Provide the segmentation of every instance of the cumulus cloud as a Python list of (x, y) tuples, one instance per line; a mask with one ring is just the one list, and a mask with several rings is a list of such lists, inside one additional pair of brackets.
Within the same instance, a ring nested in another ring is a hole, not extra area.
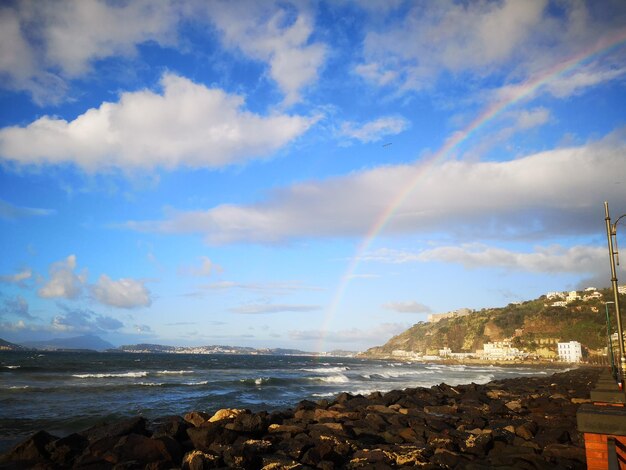
[(29, 92), (37, 104), (57, 103), (64, 98), (67, 90), (66, 80), (81, 76), (91, 71), (91, 67), (95, 61), (113, 56), (131, 57), (136, 54), (137, 45), (150, 41), (167, 47), (176, 43), (176, 29), (181, 13), (174, 2), (167, 1), (153, 2), (149, 0), (115, 3), (92, 0), (77, 1), (61, 0), (62, 1), (21, 2), (5, 5), (0, 10), (0, 77), (5, 87)]
[(24, 298), (20, 296), (16, 296), (15, 298), (5, 299), (4, 304), (0, 309), (0, 317), (7, 316), (14, 316), (19, 317), (23, 319), (30, 320), (34, 320), (37, 318), (31, 314), (29, 310), (29, 306), (28, 302)]
[(261, 314), (276, 313), (299, 312), (310, 312), (317, 311), (322, 308), (318, 305), (308, 305), (286, 304), (247, 304), (229, 309), (230, 312), (240, 314)]
[(91, 109), (71, 121), (49, 116), (42, 117), (24, 127), (14, 126), (0, 129), (0, 155), (5, 159), (21, 164), (51, 164), (72, 163), (89, 172), (109, 168), (126, 169), (187, 166), (192, 167), (218, 167), (245, 162), (253, 158), (270, 155), (306, 131), (315, 122), (314, 118), (276, 114), (265, 117), (243, 110), (244, 100), (241, 96), (230, 95), (219, 89), (209, 88), (173, 74), (165, 74), (161, 79), (162, 94), (146, 90), (123, 93), (117, 103), (104, 103), (98, 108)]
[(65, 259), (52, 264), (49, 269), (49, 279), (38, 291), (39, 296), (45, 298), (58, 298), (75, 299), (82, 293), (82, 289), (87, 279), (87, 272), (85, 269), (80, 273), (75, 273), (77, 265), (76, 256), (72, 254)]
[(12, 284), (20, 284), (32, 278), (32, 271), (29, 267), (13, 274), (4, 275), (0, 275), (0, 282)]
[(100, 315), (88, 309), (72, 309), (65, 306), (60, 306), (64, 313), (54, 316), (51, 321), (51, 327), (52, 331), (65, 332), (96, 333), (100, 333), (117, 330), (123, 327), (123, 323), (113, 317)]
[(165, 233), (199, 233), (210, 243), (256, 242), (274, 243), (301, 238), (359, 236), (367, 233), (385, 215), (384, 234), (432, 233), (443, 229), (462, 240), (471, 240), (477, 237), (524, 238), (549, 238), (553, 236), (596, 233), (603, 214), (603, 202), (607, 200), (626, 201), (626, 185), (606, 185), (606, 174), (618, 181), (626, 181), (625, 149), (624, 136), (619, 133), (578, 147), (556, 149), (501, 162), (443, 161), (424, 161), (411, 165), (391, 165), (324, 180), (300, 183), (274, 192), (265, 200), (249, 205), (223, 204), (207, 210), (169, 212), (163, 221), (130, 221), (126, 226), (132, 229)]
[(310, 41), (313, 30), (314, 14), (301, 3), (257, 2), (228, 1), (207, 3), (209, 17), (221, 33), (225, 45), (238, 49), (251, 58), (269, 63), (269, 76), (274, 80), (285, 95), (284, 103), (290, 105), (300, 100), (301, 89), (314, 83), (318, 76), (318, 71), (323, 64), (327, 53), (325, 44)]
[(0, 200), (0, 218), (8, 220), (14, 220), (27, 217), (38, 216), (48, 216), (54, 214), (55, 210), (17, 206), (2, 200)]
[(414, 301), (405, 301), (403, 302), (390, 302), (383, 305), (385, 309), (394, 311), (400, 313), (431, 313), (432, 311), (429, 307), (421, 303)]
[(520, 252), (478, 244), (465, 244), (460, 246), (443, 246), (415, 252), (387, 249), (380, 249), (373, 252), (365, 253), (360, 259), (364, 261), (369, 261), (399, 264), (411, 262), (440, 262), (460, 264), (469, 269), (482, 268), (500, 268), (519, 271), (549, 273), (593, 273), (597, 271), (599, 266), (603, 267), (608, 254), (605, 246), (588, 246), (582, 245), (570, 247), (564, 247), (559, 245), (537, 246), (533, 252)]
[(389, 116), (380, 118), (366, 123), (360, 124), (352, 122), (344, 122), (341, 127), (339, 134), (342, 136), (357, 140), (364, 143), (375, 142), (380, 140), (384, 137), (401, 133), (408, 128), (409, 122), (401, 117), (393, 117)]
[(96, 285), (91, 287), (91, 295), (98, 301), (103, 304), (119, 308), (124, 308), (129, 309), (141, 307), (147, 307), (151, 305), (152, 301), (150, 292), (143, 281), (127, 278), (122, 278), (117, 280), (113, 280), (103, 273), (100, 277)]

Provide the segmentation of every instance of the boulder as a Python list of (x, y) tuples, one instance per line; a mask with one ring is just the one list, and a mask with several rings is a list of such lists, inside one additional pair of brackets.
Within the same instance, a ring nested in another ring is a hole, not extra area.
[(194, 450), (184, 455), (181, 466), (183, 470), (206, 470), (220, 468), (221, 460), (218, 456), (197, 450)]
[(130, 434), (148, 435), (149, 433), (146, 426), (147, 422), (145, 418), (140, 416), (113, 422), (107, 422), (96, 425), (80, 433), (78, 433), (86, 438), (91, 442), (94, 442), (106, 438), (112, 438), (119, 437)]
[(212, 416), (207, 421), (212, 422), (228, 419), (233, 419), (242, 414), (247, 413), (247, 410), (239, 409), (220, 409)]
[(44, 431), (39, 431), (22, 443), (15, 446), (4, 455), (0, 456), (0, 464), (9, 463), (16, 463), (24, 468), (27, 468), (36, 464), (46, 462), (50, 460), (50, 453), (47, 447), (59, 438)]
[(50, 455), (50, 459), (60, 466), (69, 466), (72, 461), (85, 450), (89, 443), (88, 439), (81, 435), (76, 433), (74, 433), (62, 438), (48, 444), (47, 449)]
[(201, 425), (205, 422), (208, 421), (211, 416), (208, 413), (196, 411), (191, 411), (191, 412), (184, 414), (184, 421), (196, 427)]

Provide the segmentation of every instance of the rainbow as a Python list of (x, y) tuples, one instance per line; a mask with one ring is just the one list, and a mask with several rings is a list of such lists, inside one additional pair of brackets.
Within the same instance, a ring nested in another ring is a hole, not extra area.
[(353, 277), (362, 256), (412, 192), (429, 169), (444, 160), (461, 144), (484, 127), (503, 112), (526, 98), (531, 97), (537, 90), (560, 76), (564, 75), (581, 65), (622, 46), (626, 43), (626, 27), (611, 35), (606, 36), (592, 46), (587, 48), (575, 56), (563, 61), (527, 80), (511, 90), (510, 95), (487, 108), (463, 129), (455, 132), (449, 137), (441, 148), (429, 158), (421, 163), (414, 177), (405, 187), (400, 190), (386, 209), (382, 211), (359, 244), (353, 256), (339, 282), (331, 302), (327, 308), (321, 331), (321, 338), (317, 350), (322, 353), (325, 349), (325, 341), (329, 328), (350, 281)]

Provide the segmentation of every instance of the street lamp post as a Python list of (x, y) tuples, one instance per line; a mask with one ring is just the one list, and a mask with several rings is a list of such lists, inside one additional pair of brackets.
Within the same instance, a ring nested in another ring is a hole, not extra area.
[[(614, 296), (614, 301), (616, 313), (616, 320), (618, 332), (618, 342), (620, 353), (620, 375), (619, 384), (621, 389), (624, 391), (626, 366), (626, 357), (624, 351), (624, 342), (619, 302), (619, 294), (616, 274), (615, 261), (615, 257), (617, 253), (614, 249), (613, 241), (616, 236), (617, 225), (619, 221), (625, 214), (619, 217), (612, 225), (609, 213), (608, 202), (605, 201), (605, 218), (608, 242), (608, 246), (610, 258), (611, 276), (611, 280)], [(619, 257), (617, 263), (619, 265)]]
[(610, 361), (611, 371), (612, 377), (617, 380), (617, 373), (614, 356), (611, 335), (612, 335), (611, 330), (611, 325), (608, 308), (608, 304), (614, 304), (614, 301), (606, 301), (605, 304), (605, 310), (607, 326), (607, 337), (608, 357)]

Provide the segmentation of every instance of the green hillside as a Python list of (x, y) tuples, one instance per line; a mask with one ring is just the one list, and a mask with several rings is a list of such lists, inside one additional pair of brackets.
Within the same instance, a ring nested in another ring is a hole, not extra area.
[[(602, 298), (570, 301), (566, 306), (551, 306), (557, 299), (548, 299), (544, 296), (534, 300), (509, 305), (502, 308), (491, 308), (474, 311), (468, 315), (442, 319), (437, 322), (419, 322), (404, 332), (392, 338), (385, 345), (368, 349), (363, 355), (371, 357), (391, 356), (394, 351), (407, 351), (427, 355), (436, 355), (441, 348), (448, 347), (454, 352), (473, 352), (483, 348), (484, 343), (509, 339), (514, 347), (542, 357), (552, 357), (556, 354), (557, 342), (578, 341), (591, 353), (607, 346), (605, 302), (613, 300), (612, 290), (606, 289), (599, 289)], [(616, 331), (615, 318), (613, 305), (608, 305), (613, 331)], [(622, 310), (626, 304), (626, 295), (620, 295)], [(581, 296), (587, 293), (579, 292)]]

